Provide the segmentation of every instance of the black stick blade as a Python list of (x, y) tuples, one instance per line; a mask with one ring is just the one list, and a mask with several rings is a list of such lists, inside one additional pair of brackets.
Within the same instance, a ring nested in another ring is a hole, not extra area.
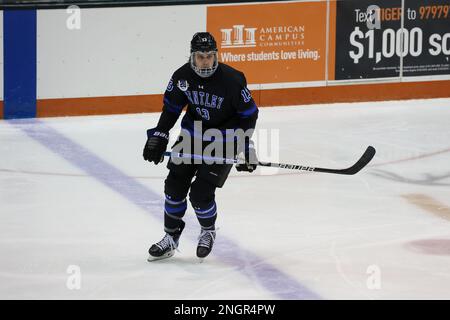
[(369, 146), (359, 160), (352, 166), (348, 168), (344, 169), (335, 169), (319, 168), (315, 168), (316, 173), (317, 172), (330, 173), (348, 175), (353, 175), (357, 173), (363, 168), (371, 161), (374, 156), (376, 152), (375, 148), (371, 146)]
[(357, 173), (369, 163), (373, 158), (376, 153), (375, 147), (369, 146), (359, 160), (351, 167), (343, 170), (346, 172), (343, 174), (353, 175)]

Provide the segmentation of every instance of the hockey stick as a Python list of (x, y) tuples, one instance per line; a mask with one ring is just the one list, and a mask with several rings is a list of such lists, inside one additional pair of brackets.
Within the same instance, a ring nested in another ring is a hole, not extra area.
[[(265, 162), (259, 161), (257, 165), (268, 167), (273, 167), (286, 169), (290, 169), (302, 171), (317, 172), (337, 174), (348, 175), (353, 175), (357, 173), (369, 163), (375, 155), (376, 151), (374, 147), (369, 146), (364, 153), (356, 163), (350, 167), (345, 169), (334, 169), (315, 167), (300, 165), (277, 163)], [(238, 163), (238, 159), (232, 159), (220, 158), (196, 155), (192, 154), (187, 154), (171, 152), (165, 152), (163, 156), (169, 156), (179, 158), (186, 158), (216, 162), (227, 164), (234, 164)]]

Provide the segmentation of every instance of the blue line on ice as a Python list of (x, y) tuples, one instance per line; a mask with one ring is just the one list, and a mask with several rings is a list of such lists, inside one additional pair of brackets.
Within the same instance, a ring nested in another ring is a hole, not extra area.
[[(9, 120), (8, 123), (20, 129), (33, 139), (46, 147), (120, 195), (152, 215), (162, 222), (163, 217), (162, 213), (164, 200), (156, 193), (139, 182), (124, 173), (85, 148), (46, 124), (42, 120), (32, 119), (21, 119), (19, 120)], [(238, 268), (241, 273), (253, 280), (257, 280), (261, 286), (280, 299), (321, 299), (321, 297), (303, 285), (296, 279), (268, 263), (253, 253), (240, 247), (237, 243), (221, 234), (213, 251), (214, 255), (222, 262)], [(191, 237), (192, 242), (197, 238)]]

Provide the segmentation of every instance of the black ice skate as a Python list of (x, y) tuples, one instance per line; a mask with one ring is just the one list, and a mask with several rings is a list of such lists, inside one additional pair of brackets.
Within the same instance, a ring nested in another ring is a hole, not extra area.
[(178, 247), (180, 237), (181, 233), (184, 228), (184, 222), (177, 232), (172, 234), (166, 233), (162, 240), (157, 243), (152, 245), (148, 251), (150, 255), (147, 261), (151, 261), (158, 260), (168, 258), (173, 256)]
[(202, 259), (209, 255), (212, 249), (215, 240), (216, 234), (216, 230), (208, 230), (202, 229), (199, 238), (199, 240), (197, 248), (197, 257), (201, 258)]

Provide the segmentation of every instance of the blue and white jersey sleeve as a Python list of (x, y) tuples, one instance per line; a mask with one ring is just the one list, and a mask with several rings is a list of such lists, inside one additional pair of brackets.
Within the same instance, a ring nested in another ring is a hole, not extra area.
[(158, 129), (164, 132), (168, 132), (175, 124), (187, 102), (187, 99), (185, 95), (177, 86), (177, 82), (176, 73), (175, 73), (170, 80), (163, 97), (163, 110), (157, 125)]
[(235, 106), (236, 110), (239, 120), (239, 127), (243, 129), (244, 131), (250, 129), (254, 129), (256, 125), (256, 121), (258, 117), (258, 108), (252, 96), (250, 91), (247, 87), (245, 76), (242, 73), (242, 78), (240, 82), (239, 89), (238, 87), (239, 92), (237, 96), (237, 101), (235, 101)]
[(237, 83), (238, 87), (237, 89), (239, 92), (235, 94), (235, 106), (239, 119), (243, 119), (253, 117), (258, 113), (258, 109), (249, 89), (247, 87), (247, 82), (244, 74), (240, 71)]
[(185, 80), (178, 80), (175, 73), (170, 80), (164, 94), (163, 101), (163, 110), (168, 112), (173, 113), (179, 116), (187, 103), (187, 98), (183, 91), (180, 90), (180, 86), (184, 85), (181, 82)]
[(239, 118), (246, 118), (250, 117), (259, 111), (251, 95), (251, 93), (249, 89), (245, 86), (245, 87), (240, 88), (240, 93), (238, 102), (237, 107), (236, 107)]

